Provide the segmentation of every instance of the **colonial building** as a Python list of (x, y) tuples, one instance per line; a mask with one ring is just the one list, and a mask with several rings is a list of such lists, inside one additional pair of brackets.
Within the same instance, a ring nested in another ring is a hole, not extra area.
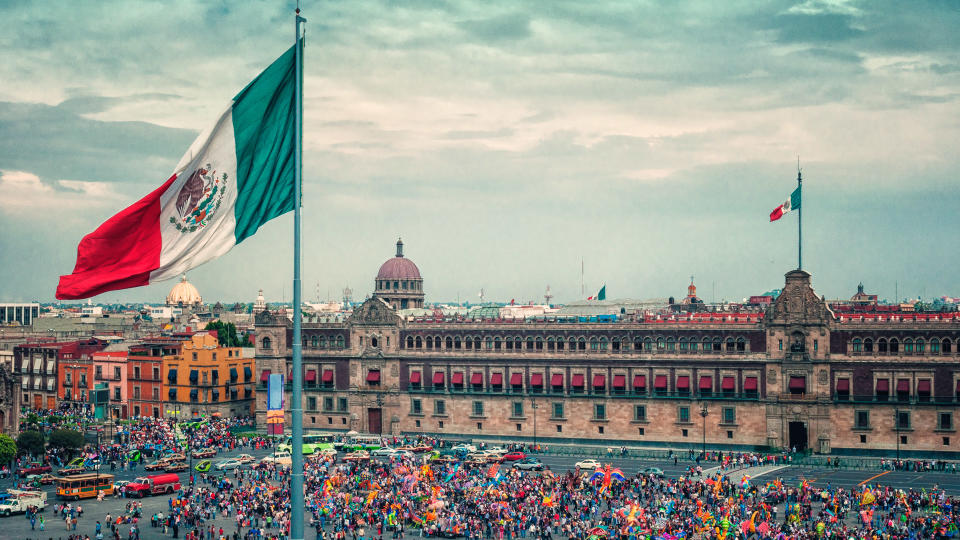
[[(476, 320), (457, 318), (402, 319), (395, 310), (398, 299), (387, 295), (383, 265), (375, 281), (376, 293), (342, 323), (307, 323), (303, 327), (304, 427), (308, 430), (333, 430), (391, 434), (430, 434), (461, 438), (560, 441), (699, 448), (703, 445), (731, 449), (787, 448), (837, 454), (959, 455), (960, 447), (956, 426), (960, 402), (960, 367), (958, 355), (960, 319), (951, 314), (836, 315), (812, 289), (810, 273), (800, 270), (788, 271), (782, 293), (768, 306), (745, 312), (672, 312), (625, 314), (614, 322), (571, 322), (556, 320)], [(279, 371), (291, 378), (291, 322), (265, 310), (256, 314), (258, 425), (264, 425), (267, 377)]]
[(163, 369), (166, 373), (166, 398), (167, 416), (176, 416), (186, 418), (202, 415), (249, 416), (253, 414), (254, 396), (254, 358), (244, 353), (244, 349), (239, 347), (220, 347), (216, 335), (208, 332), (197, 332), (181, 343), (179, 355), (164, 357)]
[(93, 387), (93, 371), (92, 354), (105, 348), (108, 344), (102, 340), (92, 338), (78, 341), (41, 343), (25, 343), (14, 348), (14, 369), (20, 376), (23, 405), (38, 409), (56, 409), (61, 401), (69, 402), (72, 406), (81, 407), (89, 403), (89, 392)]

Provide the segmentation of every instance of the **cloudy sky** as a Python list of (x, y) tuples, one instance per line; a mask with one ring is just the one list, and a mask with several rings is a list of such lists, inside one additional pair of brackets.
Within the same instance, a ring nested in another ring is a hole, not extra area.
[[(769, 224), (768, 215), (795, 187), (798, 154), (804, 171), (804, 267), (813, 273), (816, 290), (830, 297), (849, 297), (859, 282), (882, 297), (960, 295), (958, 229), (960, 138), (960, 4), (948, 1), (850, 1), (838, 0), (658, 2), (303, 1), (306, 28), (304, 298), (337, 298), (345, 285), (360, 299), (370, 293), (378, 265), (392, 255), (398, 235), (424, 276), (428, 301), (474, 300), (482, 286), (489, 300), (539, 300), (548, 283), (560, 302), (580, 298), (581, 259), (589, 295), (606, 282), (608, 297), (660, 297), (683, 294), (692, 274), (705, 300), (737, 299), (778, 287), (796, 263), (797, 215)], [(40, 2), (5, 0), (0, 12), (0, 299), (50, 301), (59, 275), (72, 270), (78, 241), (104, 220), (162, 183), (198, 132), (213, 122), (231, 97), (293, 41), (292, 1)], [(269, 300), (290, 299), (292, 214), (275, 220), (227, 255), (189, 273), (206, 300), (252, 300), (261, 287)], [(96, 301), (158, 301), (173, 282), (97, 296)]]

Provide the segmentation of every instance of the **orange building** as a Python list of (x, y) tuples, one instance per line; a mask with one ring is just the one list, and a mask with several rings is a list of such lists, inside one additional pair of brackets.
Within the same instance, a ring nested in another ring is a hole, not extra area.
[(127, 388), (128, 415), (133, 416), (144, 416), (161, 417), (167, 415), (165, 387), (163, 377), (164, 363), (174, 359), (181, 353), (183, 341), (189, 337), (177, 337), (171, 338), (163, 337), (147, 339), (143, 343), (129, 347), (127, 367)]
[(215, 333), (205, 331), (196, 333), (182, 342), (180, 351), (177, 355), (163, 357), (163, 367), (166, 405), (164, 415), (183, 418), (205, 415), (244, 416), (253, 415), (255, 399), (253, 370), (255, 361), (253, 350), (236, 347), (220, 347)]

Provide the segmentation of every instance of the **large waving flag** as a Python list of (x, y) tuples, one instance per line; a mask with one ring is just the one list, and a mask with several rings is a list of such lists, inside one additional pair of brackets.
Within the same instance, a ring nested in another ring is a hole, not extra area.
[(801, 189), (799, 185), (791, 194), (789, 198), (770, 213), (770, 222), (778, 220), (783, 216), (791, 211), (799, 209), (801, 205)]
[(234, 246), (253, 234), (267, 221), (294, 209), (295, 48), (293, 46), (235, 96), (213, 126), (197, 138), (177, 165), (172, 176), (153, 192), (109, 219), (81, 240), (73, 274), (61, 276), (56, 293), (57, 299), (83, 299), (109, 291), (141, 286), (171, 278), (227, 253)]

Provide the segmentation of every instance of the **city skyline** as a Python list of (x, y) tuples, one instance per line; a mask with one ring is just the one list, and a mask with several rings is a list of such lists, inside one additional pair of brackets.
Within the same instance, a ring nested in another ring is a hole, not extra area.
[[(558, 303), (579, 299), (581, 258), (585, 263), (586, 298), (606, 283), (608, 298), (681, 296), (693, 273), (702, 298), (733, 301), (779, 287), (784, 273), (796, 266), (796, 215), (769, 224), (767, 215), (794, 189), (798, 154), (804, 171), (804, 262), (818, 294), (847, 299), (860, 283), (883, 299), (960, 295), (956, 276), (944, 271), (960, 262), (951, 241), (959, 198), (956, 188), (960, 42), (954, 32), (960, 13), (931, 3), (778, 2), (764, 7), (697, 4), (651, 7), (622, 4), (450, 4), (446, 6), (304, 3), (307, 26), (305, 124), (304, 299), (314, 300), (315, 283), (334, 300), (345, 285), (360, 299), (372, 291), (376, 270), (402, 235), (408, 255), (420, 268), (428, 301), (476, 300), (481, 287), (492, 300), (539, 300), (548, 283)], [(113, 3), (48, 7), (17, 2), (0, 6), (3, 49), (0, 70), (0, 252), (6, 254), (0, 289), (2, 299), (52, 301), (58, 275), (70, 273), (80, 238), (118, 210), (160, 185), (195, 135), (215, 118), (224, 102), (289, 44), (291, 6), (265, 2), (231, 6), (182, 1), (175, 8)], [(252, 298), (261, 287), (268, 299), (290, 299), (291, 216), (284, 216), (222, 258), (188, 273), (206, 300)], [(102, 303), (161, 301), (175, 280), (144, 288), (112, 292), (92, 299)]]

